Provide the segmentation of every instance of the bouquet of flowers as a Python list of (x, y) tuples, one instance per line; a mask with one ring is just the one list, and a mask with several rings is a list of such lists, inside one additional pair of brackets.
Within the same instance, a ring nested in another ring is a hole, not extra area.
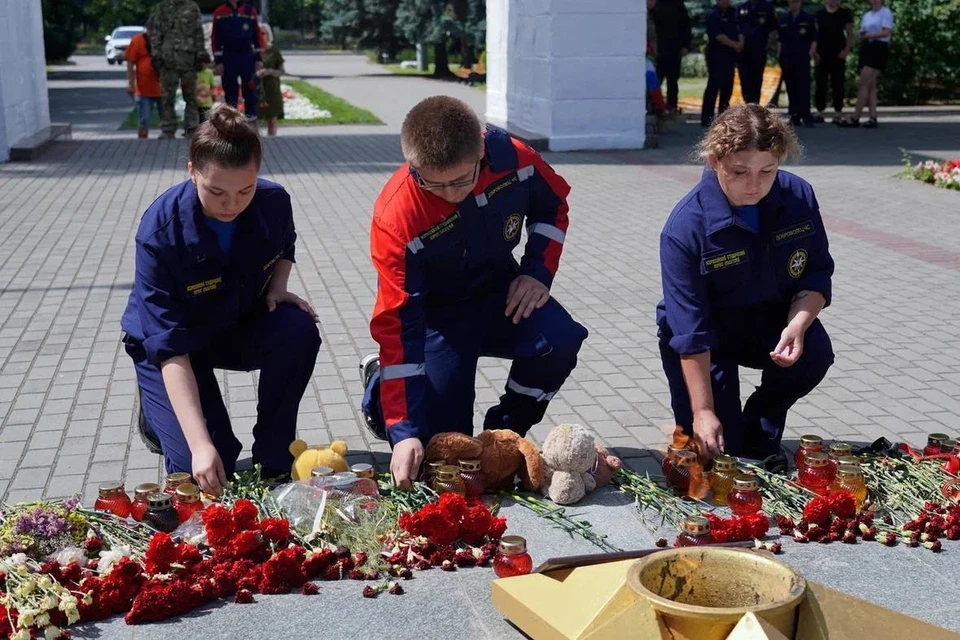
[(48, 556), (70, 546), (79, 547), (87, 536), (88, 522), (84, 516), (77, 511), (78, 500), (72, 499), (59, 504), (45, 502), (16, 505), (0, 512), (0, 556), (11, 556), (15, 554), (22, 553), (34, 559), (44, 559)]

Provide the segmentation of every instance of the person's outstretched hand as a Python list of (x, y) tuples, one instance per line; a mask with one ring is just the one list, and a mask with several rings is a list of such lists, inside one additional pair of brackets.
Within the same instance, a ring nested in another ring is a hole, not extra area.
[(785, 368), (789, 367), (795, 364), (802, 355), (804, 343), (804, 328), (794, 323), (790, 323), (782, 332), (780, 341), (775, 348), (770, 354), (771, 359), (779, 366)]
[(724, 450), (723, 428), (721, 423), (714, 412), (709, 410), (706, 410), (695, 413), (694, 418), (693, 427), (694, 435), (700, 443), (703, 457), (708, 460), (722, 454)]
[(223, 488), (226, 484), (226, 475), (222, 461), (214, 445), (211, 443), (200, 448), (192, 454), (192, 475), (197, 481), (201, 489), (212, 496), (220, 496)]
[(550, 298), (549, 288), (534, 277), (525, 275), (520, 275), (511, 282), (508, 292), (505, 316), (513, 316), (513, 323), (517, 324), (522, 319), (529, 318), (534, 311), (544, 306)]
[(424, 448), (419, 438), (413, 437), (402, 440), (395, 445), (393, 450), (390, 467), (395, 483), (400, 489), (408, 490), (412, 489), (412, 482), (416, 479), (424, 454)]

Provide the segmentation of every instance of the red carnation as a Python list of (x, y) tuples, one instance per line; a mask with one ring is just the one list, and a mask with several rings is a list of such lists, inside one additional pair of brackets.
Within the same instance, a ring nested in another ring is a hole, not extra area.
[(457, 551), (454, 557), (454, 562), (460, 567), (471, 567), (476, 565), (476, 558), (470, 549), (463, 549), (458, 551)]
[(475, 544), (479, 542), (487, 535), (493, 523), (493, 518), (488, 509), (482, 505), (477, 505), (469, 509), (462, 518), (460, 529), (460, 538), (465, 542), (469, 544)]
[(843, 490), (831, 492), (828, 498), (831, 513), (839, 518), (846, 520), (850, 518), (856, 514), (857, 506), (856, 500), (850, 492)]
[(804, 519), (809, 523), (814, 523), (820, 526), (826, 526), (830, 519), (831, 512), (830, 505), (826, 498), (818, 496), (812, 499), (805, 507), (803, 513)]
[(315, 553), (303, 562), (302, 566), (308, 578), (312, 579), (318, 576), (332, 564), (334, 560), (334, 554), (328, 549), (324, 549), (323, 551)]
[(84, 541), (83, 545), (85, 550), (91, 553), (95, 553), (101, 550), (103, 545), (100, 537), (94, 536), (88, 536)]
[(207, 540), (210, 546), (215, 548), (222, 547), (229, 545), (232, 540), (234, 533), (234, 519), (228, 510), (221, 505), (213, 504), (206, 508), (202, 513), (202, 519), (205, 525), (207, 536)]
[[(61, 575), (63, 580), (69, 583), (79, 583), (82, 577), (82, 570), (77, 562), (72, 562), (63, 568)], [(0, 574), (0, 582), (3, 582), (5, 577), (1, 571)]]
[(464, 517), (467, 512), (468, 508), (466, 501), (464, 497), (454, 493), (444, 493), (439, 496), (438, 504), (441, 510), (445, 512), (455, 521), (459, 521)]
[(746, 530), (746, 534), (751, 538), (761, 538), (765, 537), (769, 529), (770, 524), (766, 515), (761, 512), (742, 517)]
[(235, 603), (242, 604), (246, 604), (253, 603), (254, 601), (253, 595), (250, 590), (246, 589), (241, 589), (236, 592), (234, 600)]
[(301, 592), (304, 595), (315, 595), (319, 593), (319, 589), (316, 583), (312, 582), (307, 582), (302, 585)]
[(389, 589), (389, 593), (395, 595), (403, 595), (404, 591), (401, 585), (395, 582), (391, 585)]
[(375, 598), (378, 594), (376, 590), (372, 587), (368, 585), (369, 586), (365, 586), (362, 593), (364, 598)]
[(237, 534), (234, 538), (232, 545), (233, 554), (237, 557), (241, 558), (249, 556), (260, 547), (261, 541), (257, 530), (246, 530)]
[(507, 528), (507, 522), (505, 517), (494, 517), (488, 530), (488, 537), (493, 541), (499, 541), (502, 537)]
[(152, 575), (166, 573), (170, 570), (172, 564), (178, 560), (178, 553), (176, 545), (168, 534), (160, 532), (154, 535), (151, 540), (148, 547), (145, 558), (145, 568), (147, 573)]
[(368, 558), (368, 554), (364, 552), (359, 552), (354, 555), (354, 565), (357, 567), (362, 566), (366, 562)]
[(258, 508), (251, 502), (245, 499), (240, 499), (233, 505), (232, 514), (237, 531), (244, 531), (253, 530), (257, 528), (257, 521), (259, 514)]
[(280, 544), (286, 542), (291, 538), (291, 534), (289, 522), (285, 519), (281, 518), (269, 518), (260, 522), (260, 529), (265, 539), (276, 544)]

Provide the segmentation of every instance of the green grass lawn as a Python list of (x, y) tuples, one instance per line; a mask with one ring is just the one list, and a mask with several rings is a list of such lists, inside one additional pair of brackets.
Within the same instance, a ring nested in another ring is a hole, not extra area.
[[(282, 126), (295, 126), (315, 124), (329, 125), (338, 124), (384, 124), (379, 118), (369, 111), (356, 106), (338, 97), (333, 95), (306, 81), (298, 80), (284, 79), (282, 83), (288, 85), (297, 92), (308, 99), (319, 109), (328, 110), (331, 114), (331, 118), (301, 119), (296, 120), (290, 119), (280, 120), (278, 124)], [(137, 129), (137, 108), (133, 107), (122, 124), (120, 129)], [(154, 112), (151, 121), (151, 128), (159, 128), (159, 120)]]
[[(681, 78), (678, 84), (679, 90), (678, 94), (680, 99), (701, 99), (707, 83), (707, 78)], [(666, 87), (665, 83), (661, 86), (665, 92)]]

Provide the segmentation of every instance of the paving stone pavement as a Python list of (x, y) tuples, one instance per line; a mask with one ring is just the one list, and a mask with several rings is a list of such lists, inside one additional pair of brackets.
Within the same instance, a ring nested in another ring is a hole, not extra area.
[[(185, 178), (186, 142), (138, 141), (116, 131), (125, 106), (114, 120), (100, 116), (105, 63), (82, 59), (55, 104), (68, 105), (53, 120), (72, 115), (86, 122), (80, 139), (56, 144), (36, 162), (0, 165), (0, 499), (11, 501), (63, 496), (82, 490), (91, 502), (99, 481), (122, 478), (128, 487), (159, 477), (159, 458), (147, 452), (133, 431), (134, 371), (119, 342), (119, 320), (133, 280), (133, 236), (143, 210), (162, 191)], [(807, 154), (790, 168), (814, 183), (837, 264), (834, 305), (822, 314), (838, 358), (823, 384), (790, 413), (787, 439), (809, 432), (863, 443), (882, 436), (919, 443), (930, 430), (955, 433), (960, 416), (957, 316), (960, 311), (960, 195), (897, 179), (902, 149), (940, 157), (958, 157), (957, 117), (892, 119), (873, 132), (822, 127), (799, 132)], [(660, 290), (656, 239), (665, 216), (696, 180), (701, 168), (688, 157), (700, 130), (695, 124), (677, 122), (655, 151), (545, 154), (571, 185), (571, 226), (553, 294), (590, 330), (578, 367), (531, 436), (539, 442), (554, 424), (570, 421), (585, 424), (637, 469), (651, 468), (671, 426), (668, 394), (658, 358), (653, 317)], [(298, 262), (290, 287), (311, 301), (321, 316), (323, 343), (313, 379), (300, 408), (299, 435), (312, 444), (344, 438), (356, 459), (388, 460), (388, 446), (370, 440), (359, 418), (358, 358), (375, 348), (367, 327), (376, 285), (367, 252), (371, 205), (384, 181), (401, 160), (397, 132), (405, 110), (425, 95), (451, 91), (483, 109), (483, 94), (471, 88), (416, 78), (377, 77), (356, 56), (289, 56), (291, 70), (381, 116), (384, 126), (281, 129), (280, 137), (267, 139), (263, 175), (286, 186), (293, 198), (299, 235)], [(248, 454), (255, 415), (256, 373), (228, 373), (220, 378), (235, 428)], [(478, 375), (477, 417), (498, 397), (507, 377), (508, 363), (484, 359)], [(745, 371), (743, 391), (749, 394), (759, 377)]]

